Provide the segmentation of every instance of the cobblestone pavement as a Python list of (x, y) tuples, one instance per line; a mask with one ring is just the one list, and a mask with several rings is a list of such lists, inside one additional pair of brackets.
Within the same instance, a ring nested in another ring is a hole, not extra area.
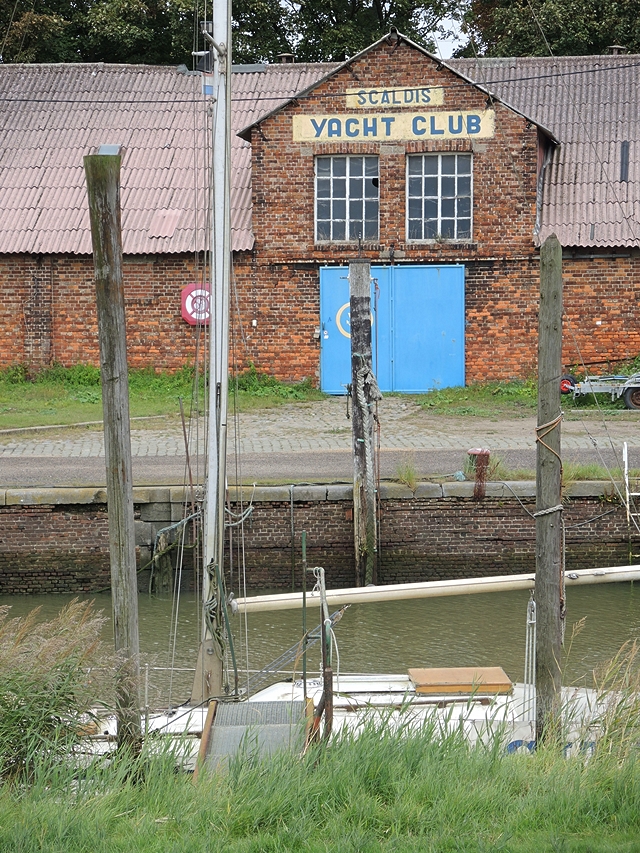
[[(380, 437), (382, 450), (465, 450), (479, 445), (497, 451), (535, 449), (535, 417), (531, 416), (506, 420), (430, 414), (412, 400), (387, 396), (379, 405)], [(347, 419), (345, 398), (328, 398), (318, 402), (290, 404), (257, 412), (245, 413), (229, 423), (229, 448), (243, 454), (257, 454), (349, 450), (351, 442), (351, 422)], [(97, 458), (105, 456), (101, 425), (80, 427), (0, 433), (0, 459), (17, 458)], [(572, 413), (562, 424), (562, 450), (619, 449), (625, 440), (631, 448), (640, 447), (640, 413), (619, 410), (604, 423), (597, 413), (591, 411), (579, 419)], [(132, 453), (134, 457), (184, 457), (185, 453), (182, 428), (178, 420), (158, 420), (132, 422)], [(203, 428), (200, 423), (192, 428), (191, 454), (202, 451)]]

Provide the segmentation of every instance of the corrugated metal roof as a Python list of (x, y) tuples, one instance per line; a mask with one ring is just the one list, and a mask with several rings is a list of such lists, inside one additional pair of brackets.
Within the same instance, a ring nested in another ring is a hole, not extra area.
[[(551, 130), (560, 142), (544, 175), (539, 241), (555, 232), (562, 245), (572, 247), (627, 247), (640, 245), (640, 226), (638, 219), (640, 200), (640, 117), (638, 113), (638, 92), (640, 88), (640, 56), (609, 55), (603, 56), (508, 58), (450, 60), (448, 64), (479, 82), (503, 100), (529, 115)], [(629, 143), (623, 154), (623, 142)]]
[[(201, 94), (202, 77), (169, 67), (98, 64), (0, 65), (0, 251), (7, 253), (91, 253), (91, 245), (83, 157), (96, 152), (101, 144), (122, 145), (121, 199), (122, 205), (123, 249), (126, 254), (193, 252), (208, 245), (207, 215), (208, 101)], [(233, 74), (232, 124), (235, 132), (327, 72), (327, 65), (273, 65), (263, 71)], [(232, 134), (232, 243), (234, 250), (249, 250), (253, 244), (251, 229), (251, 166), (249, 145)]]
[[(83, 158), (105, 143), (122, 145), (123, 248), (127, 254), (192, 252), (207, 246), (208, 100), (201, 95), (201, 77), (171, 67), (97, 64), (0, 65), (0, 252), (91, 253)], [(560, 142), (544, 175), (540, 240), (554, 231), (565, 246), (631, 246), (640, 243), (640, 227), (636, 223), (640, 194), (640, 121), (637, 108), (640, 61), (638, 56), (583, 57), (453, 60), (446, 63), (550, 131)], [(294, 63), (234, 69), (232, 112), (232, 245), (235, 250), (249, 250), (254, 243), (251, 228), (251, 154), (249, 144), (236, 135), (337, 69), (338, 64)]]

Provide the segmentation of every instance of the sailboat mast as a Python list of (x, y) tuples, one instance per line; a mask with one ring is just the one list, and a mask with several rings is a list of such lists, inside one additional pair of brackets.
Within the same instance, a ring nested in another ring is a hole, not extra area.
[(211, 238), (211, 308), (209, 370), (210, 415), (208, 428), (209, 450), (209, 473), (206, 498), (204, 559), (207, 566), (214, 560), (221, 567), (224, 544), (224, 501), (226, 486), (229, 332), (230, 257), (231, 253), (230, 180), (231, 136), (230, 110), (231, 102), (231, 3), (227, 0), (218, 0), (213, 4), (214, 80), (215, 97), (212, 133)]
[(208, 458), (203, 531), (203, 639), (191, 701), (200, 701), (223, 692), (223, 635), (227, 633), (224, 593), (224, 515), (225, 511), (228, 395), (229, 326), (231, 254), (230, 177), (231, 135), (231, 0), (216, 0), (213, 4), (211, 33), (204, 27), (203, 36), (212, 48), (213, 68), (212, 162), (210, 199), (211, 211), (210, 260), (210, 316)]

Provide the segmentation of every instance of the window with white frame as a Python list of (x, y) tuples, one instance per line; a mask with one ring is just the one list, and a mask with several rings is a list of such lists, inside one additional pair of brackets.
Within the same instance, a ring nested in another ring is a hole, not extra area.
[(379, 169), (377, 156), (321, 156), (316, 158), (316, 241), (356, 241), (360, 239), (367, 241), (378, 240), (379, 228)]
[(407, 237), (409, 241), (432, 240), (470, 240), (472, 231), (472, 154), (443, 153), (412, 155), (407, 156)]

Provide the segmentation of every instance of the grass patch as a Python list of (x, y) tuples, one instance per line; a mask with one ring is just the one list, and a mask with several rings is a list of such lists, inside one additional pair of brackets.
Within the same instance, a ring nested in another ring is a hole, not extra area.
[[(89, 365), (80, 365), (70, 368), (55, 365), (30, 377), (24, 367), (16, 366), (0, 371), (0, 429), (22, 428), (33, 426), (90, 422), (102, 420), (102, 405), (100, 375), (99, 369)], [(132, 417), (179, 417), (181, 399), (186, 414), (193, 408), (202, 411), (204, 405), (205, 391), (202, 377), (197, 383), (194, 368), (187, 367), (170, 373), (151, 369), (131, 370), (129, 374), (130, 412)], [(237, 405), (240, 410), (280, 405), (286, 402), (323, 398), (321, 393), (314, 390), (309, 382), (289, 385), (251, 368), (230, 381), (231, 394), (237, 387)]]
[(240, 372), (230, 379), (230, 393), (235, 398), (238, 408), (243, 411), (259, 408), (272, 407), (290, 402), (304, 402), (323, 399), (325, 395), (313, 387), (309, 379), (299, 383), (284, 383), (269, 374), (257, 370), (253, 364), (249, 368)]
[(0, 821), (6, 853), (30, 850), (106, 853), (116, 850), (145, 853), (164, 851), (230, 851), (234, 853), (284, 851), (364, 853), (370, 851), (475, 851), (484, 850), (533, 851), (636, 851), (640, 825), (640, 764), (632, 756), (614, 758), (604, 751), (588, 760), (563, 758), (561, 751), (541, 750), (532, 755), (508, 755), (493, 746), (472, 748), (456, 733), (440, 739), (429, 725), (418, 733), (394, 733), (370, 725), (359, 737), (341, 736), (328, 748), (313, 748), (304, 759), (280, 753), (262, 762), (249, 753), (240, 754), (227, 775), (201, 776), (196, 787), (188, 777), (173, 772), (168, 756), (148, 756), (143, 779), (117, 765), (87, 772), (70, 786), (58, 783), (21, 793), (6, 788), (0, 792)]
[(416, 399), (428, 411), (437, 414), (491, 418), (497, 420), (501, 417), (522, 417), (535, 413), (537, 397), (535, 380), (522, 381), (475, 383), (465, 386), (434, 390)]
[(399, 464), (396, 470), (396, 478), (398, 482), (407, 486), (410, 490), (414, 492), (416, 488), (418, 478), (415, 466), (410, 459)]

